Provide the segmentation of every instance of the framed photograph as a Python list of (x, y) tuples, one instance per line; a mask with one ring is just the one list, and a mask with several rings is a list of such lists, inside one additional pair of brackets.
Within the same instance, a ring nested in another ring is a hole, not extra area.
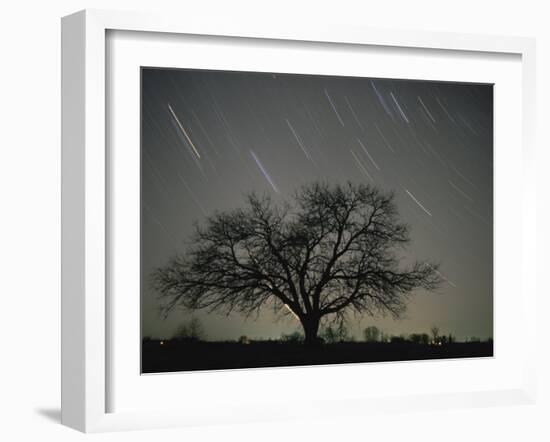
[(531, 277), (534, 241), (534, 178), (531, 173), (534, 95), (534, 43), (530, 39), (330, 27), (313, 25), (298, 29), (246, 23), (219, 24), (205, 19), (184, 25), (169, 17), (85, 10), (62, 19), (63, 43), (62, 422), (85, 432), (334, 415), (414, 409), (531, 402), (535, 392), (533, 345), (536, 291)]
[(340, 363), (493, 356), (493, 84), (275, 73), (141, 68), (141, 353), (142, 373)]

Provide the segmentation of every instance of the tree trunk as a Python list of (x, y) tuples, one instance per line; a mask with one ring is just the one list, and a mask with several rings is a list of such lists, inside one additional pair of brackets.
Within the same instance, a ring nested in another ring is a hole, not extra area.
[(302, 321), (302, 325), (304, 329), (304, 333), (305, 339), (304, 341), (305, 345), (310, 346), (316, 345), (320, 343), (317, 335), (318, 333), (320, 318), (312, 317), (314, 318), (304, 318)]

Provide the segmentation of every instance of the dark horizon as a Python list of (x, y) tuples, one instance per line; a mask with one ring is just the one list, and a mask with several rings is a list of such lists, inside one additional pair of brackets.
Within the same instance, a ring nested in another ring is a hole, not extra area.
[(431, 326), (438, 326), (442, 334), (452, 334), (462, 341), (474, 336), (484, 339), (493, 337), (492, 230), (493, 189), (493, 85), (283, 74), (143, 68), (142, 73), (142, 336), (169, 338), (181, 322), (196, 316), (204, 325), (208, 340), (236, 339), (242, 335), (257, 338), (273, 339), (300, 329), (300, 325), (288, 317), (278, 321), (267, 308), (257, 320), (243, 320), (242, 316), (176, 311), (164, 319), (158, 314), (158, 297), (150, 285), (149, 274), (182, 249), (194, 223), (216, 210), (229, 210), (240, 206), (243, 194), (253, 190), (270, 194), (277, 201), (285, 200), (300, 185), (319, 179), (335, 183), (349, 181), (370, 183), (386, 191), (394, 191), (401, 219), (410, 225), (412, 242), (404, 256), (440, 262), (445, 283), (436, 293), (418, 290), (402, 320), (361, 318), (348, 326), (358, 339), (366, 326), (373, 325), (392, 335), (429, 332)]

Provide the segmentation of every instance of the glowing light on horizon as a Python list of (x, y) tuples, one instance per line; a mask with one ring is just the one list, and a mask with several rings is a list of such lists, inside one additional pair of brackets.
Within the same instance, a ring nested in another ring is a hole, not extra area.
[(285, 303), (286, 304), (283, 304), (286, 309), (298, 320), (299, 320), (299, 318), (293, 310)]

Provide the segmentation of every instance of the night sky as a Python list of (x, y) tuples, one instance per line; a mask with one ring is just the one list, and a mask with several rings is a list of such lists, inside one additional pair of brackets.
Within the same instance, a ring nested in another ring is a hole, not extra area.
[(300, 185), (314, 181), (371, 183), (385, 191), (394, 191), (400, 219), (409, 225), (412, 240), (407, 252), (408, 259), (438, 262), (445, 282), (435, 293), (417, 290), (403, 319), (364, 317), (348, 324), (351, 332), (358, 338), (366, 325), (376, 325), (388, 334), (427, 332), (435, 324), (442, 334), (452, 333), (459, 339), (493, 337), (493, 85), (438, 82), (281, 74), (191, 70), (143, 69), (142, 74), (142, 253), (142, 336), (169, 338), (179, 324), (192, 316), (199, 317), (210, 340), (235, 339), (244, 334), (251, 338), (275, 338), (302, 328), (291, 316), (280, 319), (267, 309), (256, 319), (245, 319), (236, 312), (230, 316), (177, 310), (164, 319), (158, 311), (159, 300), (150, 283), (151, 272), (177, 253), (183, 253), (195, 221), (199, 223), (209, 214), (242, 206), (246, 192), (270, 193), (276, 202), (287, 199)]

